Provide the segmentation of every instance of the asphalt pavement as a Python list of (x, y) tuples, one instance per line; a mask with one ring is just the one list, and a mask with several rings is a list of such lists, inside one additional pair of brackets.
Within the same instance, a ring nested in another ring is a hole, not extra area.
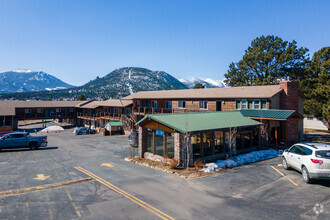
[(116, 136), (88, 135), (76, 136), (69, 129), (64, 132), (48, 134), (48, 147), (33, 151), (21, 149), (0, 151), (0, 219), (328, 219), (330, 212), (330, 181), (318, 181), (313, 184), (304, 183), (299, 173), (292, 170), (286, 171), (280, 166), (281, 160), (277, 158), (212, 176), (193, 180), (189, 180), (155, 169), (124, 161), (123, 158), (129, 156), (129, 148), (126, 135)]

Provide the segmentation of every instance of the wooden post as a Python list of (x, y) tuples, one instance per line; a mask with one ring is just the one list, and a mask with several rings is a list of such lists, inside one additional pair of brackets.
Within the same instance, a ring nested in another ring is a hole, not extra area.
[(287, 120), (285, 120), (285, 145), (287, 148)]
[(152, 114), (154, 114), (154, 108), (152, 108)]
[(146, 115), (146, 106), (144, 109), (144, 115)]
[(276, 145), (276, 149), (278, 149), (278, 141), (277, 128), (277, 122), (275, 119), (275, 133)]
[(162, 115), (164, 111), (163, 112), (163, 107), (161, 110)]
[(164, 137), (163, 135), (164, 140), (163, 143), (163, 147), (164, 157), (168, 156), (167, 155), (167, 135), (168, 135), (164, 130)]
[(152, 142), (153, 154), (156, 154), (156, 132), (154, 129), (152, 132), (153, 139)]

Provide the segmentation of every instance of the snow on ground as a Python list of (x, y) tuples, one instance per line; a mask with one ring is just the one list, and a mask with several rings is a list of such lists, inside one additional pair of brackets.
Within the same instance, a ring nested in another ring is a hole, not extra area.
[(244, 154), (233, 157), (226, 160), (218, 160), (217, 162), (213, 163), (207, 163), (205, 166), (207, 167), (200, 170), (207, 173), (214, 172), (218, 171), (218, 170), (236, 167), (261, 161), (277, 157), (281, 155), (281, 153), (280, 152), (273, 149), (272, 149), (267, 150), (255, 151), (248, 153)]
[(64, 129), (60, 126), (50, 126), (48, 127), (47, 127), (40, 131), (38, 132), (48, 132), (46, 131), (50, 132), (54, 132), (57, 131), (57, 133), (60, 129), (60, 131), (64, 131)]

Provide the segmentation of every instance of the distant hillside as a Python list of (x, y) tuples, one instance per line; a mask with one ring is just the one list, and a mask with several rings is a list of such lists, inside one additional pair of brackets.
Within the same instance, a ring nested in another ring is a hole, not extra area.
[(115, 98), (124, 97), (133, 93), (140, 91), (165, 90), (176, 89), (186, 89), (187, 87), (174, 77), (163, 71), (152, 71), (144, 68), (128, 67), (117, 69), (101, 78), (97, 77), (96, 79), (89, 82), (85, 85), (69, 89), (60, 90), (45, 92), (32, 92), (8, 94), (0, 94), (0, 99), (49, 99), (47, 98), (56, 99), (75, 99), (79, 95), (84, 95), (88, 98)]
[(60, 89), (72, 88), (73, 86), (68, 84), (53, 76), (44, 72), (37, 72), (30, 70), (15, 70), (11, 71), (0, 73), (0, 93), (28, 92), (31, 91), (43, 91), (48, 90), (48, 91)]
[(222, 80), (215, 80), (208, 78), (193, 78), (189, 80), (183, 79), (179, 79), (180, 83), (181, 82), (189, 88), (193, 88), (197, 83), (200, 83), (204, 85), (206, 89), (207, 88), (217, 88), (226, 87)]

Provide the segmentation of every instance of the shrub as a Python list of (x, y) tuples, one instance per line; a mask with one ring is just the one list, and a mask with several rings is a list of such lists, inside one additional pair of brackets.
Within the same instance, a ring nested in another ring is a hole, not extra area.
[(202, 169), (204, 166), (205, 162), (200, 160), (198, 160), (194, 162), (194, 167), (197, 169)]
[(169, 168), (172, 169), (176, 168), (179, 164), (178, 160), (175, 158), (171, 159), (169, 159)]

